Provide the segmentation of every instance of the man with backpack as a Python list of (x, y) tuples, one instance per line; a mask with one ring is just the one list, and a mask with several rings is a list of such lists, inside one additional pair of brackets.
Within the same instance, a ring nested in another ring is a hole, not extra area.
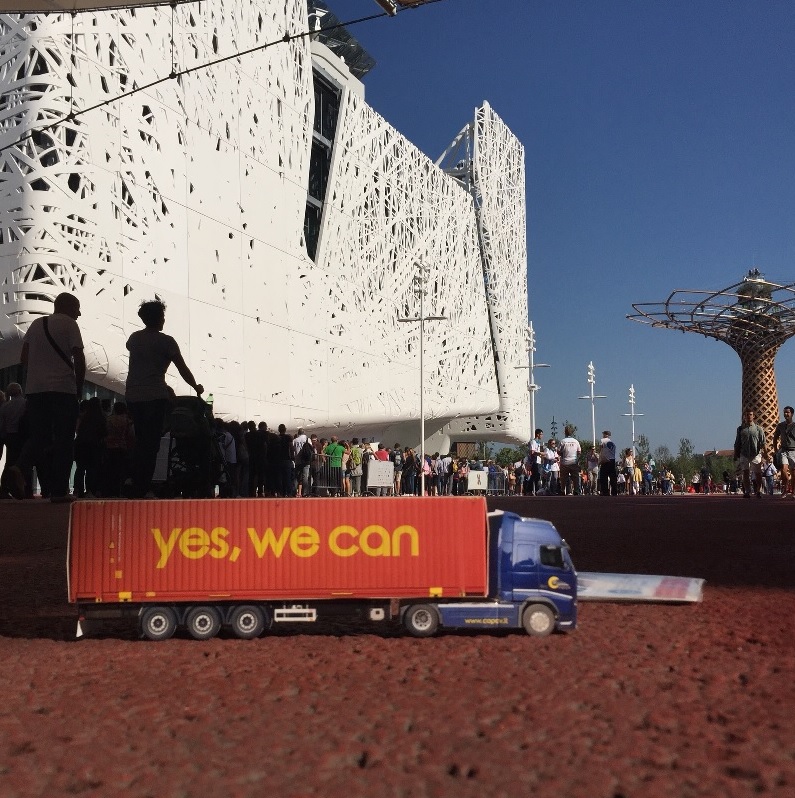
[(299, 428), (298, 432), (292, 443), (295, 468), (295, 478), (297, 483), (296, 494), (299, 497), (309, 495), (309, 491), (310, 467), (314, 453), (314, 447), (305, 433), (303, 429)]

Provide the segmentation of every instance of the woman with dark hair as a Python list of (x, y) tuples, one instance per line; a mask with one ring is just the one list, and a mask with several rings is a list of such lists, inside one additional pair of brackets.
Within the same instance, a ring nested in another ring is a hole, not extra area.
[(342, 456), (342, 495), (347, 497), (351, 495), (351, 480), (350, 476), (351, 452), (351, 446), (347, 440), (342, 440), (341, 444), (344, 450)]
[(417, 461), (413, 449), (406, 447), (403, 453), (402, 480), (402, 491), (404, 495), (414, 495), (417, 471)]
[(155, 468), (166, 415), (174, 392), (166, 385), (165, 376), (169, 366), (173, 363), (182, 377), (200, 396), (203, 392), (203, 387), (197, 383), (185, 362), (175, 339), (162, 332), (165, 321), (165, 304), (159, 301), (149, 301), (141, 304), (138, 313), (146, 328), (136, 331), (129, 338), (126, 345), (129, 352), (129, 365), (126, 386), (126, 399), (135, 430), (135, 447), (133, 456), (132, 475), (134, 496), (143, 497), (149, 492)]

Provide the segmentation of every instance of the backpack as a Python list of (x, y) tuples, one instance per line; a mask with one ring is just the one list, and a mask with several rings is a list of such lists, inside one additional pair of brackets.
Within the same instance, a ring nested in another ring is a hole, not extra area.
[(393, 454), (393, 462), (396, 470), (401, 470), (403, 462), (403, 456), (401, 451), (395, 450)]
[(351, 450), (350, 455), (350, 459), (351, 465), (355, 468), (359, 466), (362, 462), (362, 450), (358, 446), (354, 446)]
[(308, 438), (304, 443), (299, 451), (296, 461), (300, 466), (305, 466), (310, 464), (315, 453), (314, 448)]

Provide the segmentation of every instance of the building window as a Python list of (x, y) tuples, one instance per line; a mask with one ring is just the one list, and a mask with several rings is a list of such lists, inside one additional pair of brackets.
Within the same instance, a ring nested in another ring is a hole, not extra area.
[(315, 100), (314, 131), (329, 142), (332, 142), (334, 138), (339, 110), (339, 92), (323, 81), (315, 75), (314, 80), (314, 96)]
[(330, 169), (332, 151), (340, 105), (340, 90), (321, 78), (317, 73), (313, 73), (314, 87), (314, 110), (313, 137), (309, 169), (308, 193), (304, 224), (304, 241), (309, 257), (315, 260)]
[(322, 212), (322, 207), (314, 204), (307, 203), (304, 224), (304, 240), (308, 255), (313, 260), (315, 259), (320, 229), (320, 223)]
[(331, 150), (314, 140), (312, 147), (310, 159), (309, 182), (308, 193), (310, 197), (315, 199), (322, 203), (324, 201), (330, 168)]

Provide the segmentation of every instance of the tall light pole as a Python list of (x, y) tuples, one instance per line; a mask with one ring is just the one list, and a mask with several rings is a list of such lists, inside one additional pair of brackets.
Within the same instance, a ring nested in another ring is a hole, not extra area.
[(588, 375), (588, 382), (590, 387), (590, 391), (589, 395), (577, 397), (580, 399), (589, 400), (590, 398), (592, 413), (592, 442), (595, 449), (596, 447), (596, 441), (595, 432), (596, 428), (595, 421), (595, 399), (600, 398), (608, 398), (604, 395), (597, 395), (594, 393), (595, 387), (595, 369), (592, 361), (589, 362), (587, 371)]
[(413, 280), (415, 296), (419, 297), (419, 317), (398, 318), (399, 323), (412, 323), (419, 322), (420, 327), (419, 354), (420, 386), (419, 404), (420, 418), (420, 466), (421, 496), (425, 496), (424, 452), (425, 432), (424, 397), (424, 326), (426, 321), (437, 321), (446, 320), (447, 316), (426, 316), (424, 312), (424, 298), (427, 293), (426, 289), (430, 268), (419, 261), (415, 263), (418, 271)]
[(535, 435), (535, 392), (540, 389), (534, 379), (534, 368), (551, 368), (550, 364), (534, 362), (535, 344), (535, 335), (532, 321), (530, 321), (526, 329), (528, 358), (529, 362), (527, 366), (516, 366), (517, 369), (529, 369), (529, 378), (527, 387), (530, 395), (530, 402), (531, 440)]
[(642, 416), (645, 414), (639, 413), (635, 413), (635, 395), (634, 384), (632, 384), (629, 389), (629, 395), (630, 413), (624, 413), (624, 417), (631, 417), (632, 443), (632, 448), (633, 460), (635, 456), (635, 419), (636, 416)]

